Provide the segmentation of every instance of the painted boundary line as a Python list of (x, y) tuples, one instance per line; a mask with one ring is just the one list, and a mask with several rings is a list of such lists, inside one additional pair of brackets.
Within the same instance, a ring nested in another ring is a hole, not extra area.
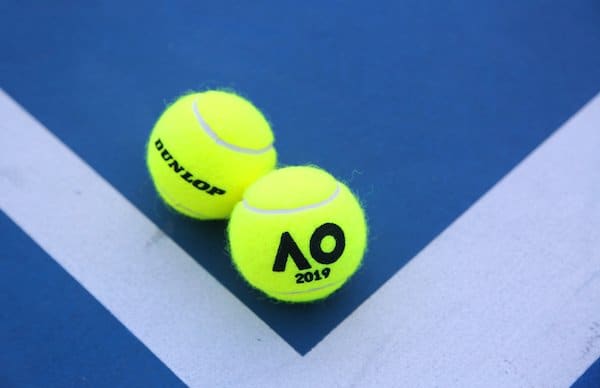
[[(269, 369), (287, 362), (295, 362), (301, 358), (296, 352), (151, 222), (97, 173), (5, 94), (0, 92), (0, 133), (3, 140), (3, 151), (0, 157), (0, 208), (80, 283), (184, 382), (196, 386), (210, 382), (215, 386), (227, 386)], [(265, 357), (266, 349), (273, 358)]]
[[(3, 211), (91, 293), (183, 381), (194, 386), (504, 386), (567, 386), (600, 356), (600, 342), (594, 328), (600, 321), (600, 130), (600, 96), (594, 99), (430, 244), (306, 356), (301, 357), (165, 235), (100, 176), (6, 95), (0, 92), (0, 129), (4, 143), (0, 161), (0, 205)], [(24, 143), (32, 151), (22, 153)]]

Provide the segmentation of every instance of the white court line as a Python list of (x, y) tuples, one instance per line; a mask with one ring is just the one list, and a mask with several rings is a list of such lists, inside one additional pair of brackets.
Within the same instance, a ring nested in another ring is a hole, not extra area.
[[(546, 387), (570, 385), (600, 354), (596, 328), (600, 320), (600, 100), (598, 96), (465, 213), (351, 315), (305, 357), (301, 357), (169, 239), (102, 178), (4, 94), (0, 92), (0, 128), (4, 146), (0, 158), (0, 207), (27, 233), (122, 322), (181, 379), (192, 386), (358, 386), (523, 386)], [(32, 152), (23, 153), (23, 143)]]
[[(0, 155), (0, 208), (80, 283), (179, 377), (187, 383), (198, 386), (210, 376), (211, 387), (234, 385), (245, 378), (300, 359), (295, 351), (152, 223), (137, 209), (83, 161), (0, 90), (0, 135), (2, 139), (2, 151)], [(266, 348), (272, 358), (263, 356)]]

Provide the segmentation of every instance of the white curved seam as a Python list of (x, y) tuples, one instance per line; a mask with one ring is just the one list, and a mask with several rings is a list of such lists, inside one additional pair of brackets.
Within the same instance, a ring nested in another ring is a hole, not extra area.
[(261, 214), (265, 214), (267, 215), (272, 214), (289, 214), (313, 209), (321, 207), (326, 205), (330, 203), (339, 195), (340, 189), (339, 183), (336, 188), (332, 195), (326, 199), (322, 201), (317, 203), (299, 207), (290, 209), (262, 209), (254, 207), (248, 203), (246, 199), (243, 200), (243, 205), (249, 210)]
[(217, 135), (203, 118), (199, 111), (198, 106), (197, 100), (193, 101), (192, 108), (198, 122), (206, 134), (213, 139), (216, 143), (233, 151), (237, 152), (257, 155), (267, 152), (273, 148), (273, 144), (269, 144), (269, 145), (263, 148), (259, 149), (255, 149), (242, 147), (226, 142)]
[(341, 280), (341, 281), (334, 282), (318, 287), (307, 290), (301, 291), (291, 291), (285, 292), (271, 291), (271, 293), (276, 294), (283, 295), (302, 294), (320, 290), (336, 285), (343, 282), (345, 280)]

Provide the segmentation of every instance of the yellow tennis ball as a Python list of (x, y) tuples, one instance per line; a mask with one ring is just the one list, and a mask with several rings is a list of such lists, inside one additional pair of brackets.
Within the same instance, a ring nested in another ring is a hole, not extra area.
[(358, 201), (348, 188), (325, 171), (314, 167), (298, 166), (276, 170), (262, 177), (247, 189), (242, 202), (238, 203), (232, 213), (228, 229), (230, 250), (235, 265), (242, 276), (253, 286), (273, 298), (289, 302), (307, 302), (325, 298), (343, 285), (360, 266), (367, 242), (367, 227), (363, 211)]
[(240, 201), (246, 188), (257, 179), (273, 169), (276, 163), (276, 152), (273, 145), (274, 138), (269, 124), (261, 112), (250, 102), (234, 93), (216, 90), (212, 90), (183, 96), (165, 110), (153, 128), (147, 147), (147, 165), (158, 193), (169, 206), (188, 216), (199, 219), (219, 219), (228, 218), (235, 204)]

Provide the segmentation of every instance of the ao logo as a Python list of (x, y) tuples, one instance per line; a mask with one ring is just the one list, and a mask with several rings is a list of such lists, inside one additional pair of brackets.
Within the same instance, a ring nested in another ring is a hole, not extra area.
[[(335, 263), (343, 254), (345, 247), (345, 236), (341, 227), (333, 223), (324, 223), (313, 231), (310, 241), (310, 253), (312, 258), (317, 262), (324, 265), (329, 265)], [(300, 270), (305, 270), (313, 268), (298, 246), (288, 231), (282, 233), (272, 269), (273, 272), (285, 272), (288, 257), (292, 259), (296, 266)], [(325, 252), (321, 245), (323, 241), (326, 237), (331, 237), (335, 240), (335, 245), (331, 251)]]

